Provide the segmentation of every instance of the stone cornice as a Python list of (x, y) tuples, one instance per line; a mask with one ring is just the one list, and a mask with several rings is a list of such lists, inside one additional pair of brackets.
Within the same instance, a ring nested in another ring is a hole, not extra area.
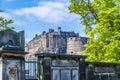
[(4, 50), (0, 50), (0, 56), (9, 56), (20, 57), (24, 57), (27, 53), (28, 55), (28, 52), (20, 51), (16, 51)]

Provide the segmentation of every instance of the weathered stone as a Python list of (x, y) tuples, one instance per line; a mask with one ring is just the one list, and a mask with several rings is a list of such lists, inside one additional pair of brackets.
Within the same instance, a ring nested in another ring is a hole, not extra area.
[(24, 37), (24, 31), (18, 32), (18, 33), (12, 30), (2, 30), (4, 31), (0, 31), (0, 49), (3, 50), (9, 50), (20, 51), (24, 51), (24, 46), (25, 42)]
[(120, 66), (116, 66), (116, 74), (119, 79), (120, 79)]
[(85, 76), (86, 78), (85, 74), (86, 75), (85, 71), (86, 67), (85, 63), (85, 59), (81, 58), (79, 61), (79, 80), (86, 80)]
[(2, 76), (3, 68), (3, 64), (2, 57), (0, 57), (0, 80), (2, 80)]
[(86, 80), (95, 80), (94, 71), (94, 65), (91, 64), (90, 63), (86, 69)]
[(24, 57), (26, 53), (26, 52), (11, 51), (0, 51), (0, 60), (1, 58), (0, 63), (0, 69), (3, 69), (1, 70), (0, 71), (0, 80), (24, 80), (25, 78), (24, 73), (25, 75), (25, 68), (24, 63), (25, 65)]
[[(119, 80), (120, 79), (119, 76), (120, 68), (120, 64), (115, 63), (111, 63), (99, 62), (87, 62), (86, 65), (87, 69), (86, 67), (86, 76), (87, 80)], [(91, 65), (93, 66), (90, 66)]]
[[(67, 31), (69, 32), (65, 31), (67, 32), (62, 31), (60, 27), (59, 26), (57, 31), (52, 30), (54, 29), (49, 29), (49, 32), (44, 32), (40, 35), (35, 36), (31, 41), (29, 41), (26, 47), (26, 51), (27, 51), (31, 54), (27, 54), (29, 55), (25, 57), (28, 58), (32, 57), (35, 53), (47, 53), (60, 54), (71, 53), (71, 52), (75, 53), (79, 53), (81, 49), (82, 50), (84, 49), (83, 45), (86, 43), (87, 39), (88, 38), (83, 37), (79, 37), (79, 34), (72, 31)], [(77, 43), (73, 43), (76, 41), (74, 40), (66, 40), (69, 38), (76, 38), (80, 39), (75, 42)], [(71, 49), (72, 46), (72, 51)]]
[(85, 80), (85, 60), (86, 56), (80, 55), (70, 55), (66, 54), (68, 55), (62, 54), (46, 54), (42, 53), (44, 54), (36, 54), (36, 55), (38, 59), (38, 60), (42, 60), (42, 76), (43, 76), (42, 79), (41, 79), (40, 75), (41, 77), (41, 75), (40, 73), (39, 78), (40, 80)]
[(51, 80), (51, 59), (49, 58), (45, 58), (42, 60), (43, 70), (43, 80)]
[(95, 67), (95, 72), (98, 73), (98, 72), (101, 73), (115, 73), (115, 68), (113, 67), (105, 67), (99, 66), (101, 67)]
[(0, 49), (1, 47), (0, 54), (0, 80), (25, 80), (25, 75), (24, 77), (25, 71), (25, 62), (24, 58), (26, 53), (27, 55), (27, 52), (24, 52), (24, 33), (23, 31), (18, 33), (12, 30), (2, 30), (4, 31), (0, 31)]
[(88, 43), (87, 42), (87, 39), (89, 38), (83, 37), (71, 37), (67, 39), (67, 53), (70, 54), (80, 54), (80, 50), (81, 51), (85, 49), (84, 44)]

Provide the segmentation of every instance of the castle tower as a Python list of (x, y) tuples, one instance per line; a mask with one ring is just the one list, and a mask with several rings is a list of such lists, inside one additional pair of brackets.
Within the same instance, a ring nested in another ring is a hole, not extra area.
[(87, 43), (87, 38), (85, 37), (71, 37), (67, 39), (67, 54), (80, 54), (80, 51), (84, 50), (84, 44)]
[[(63, 31), (60, 26), (59, 28), (58, 26), (57, 31), (54, 31), (54, 29), (49, 29), (47, 32), (43, 31), (43, 33), (35, 37), (30, 41), (29, 42), (26, 47), (29, 49), (27, 51), (30, 53), (27, 55), (32, 56), (34, 56), (35, 53), (48, 53), (52, 54), (50, 53), (55, 54), (66, 54), (67, 52), (67, 45), (68, 47), (69, 48), (70, 48), (71, 45), (71, 48), (74, 44), (72, 43), (75, 43), (77, 47), (76, 47), (77, 49), (76, 50), (75, 49), (72, 51), (71, 51), (70, 52), (68, 48), (68, 51), (69, 53), (73, 52), (74, 50), (76, 51), (74, 52), (77, 52), (83, 48), (81, 45), (82, 45), (82, 42), (79, 41), (83, 38), (80, 38), (79, 40), (79, 34), (74, 32), (75, 31)], [(67, 38), (70, 38), (72, 37), (74, 42), (71, 41)], [(76, 40), (74, 40), (74, 37), (76, 37)], [(67, 44), (67, 40), (68, 39), (68, 46)], [(81, 44), (79, 45), (76, 44)]]

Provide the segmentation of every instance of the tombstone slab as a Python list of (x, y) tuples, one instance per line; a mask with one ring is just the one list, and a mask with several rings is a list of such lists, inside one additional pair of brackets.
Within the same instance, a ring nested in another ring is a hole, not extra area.
[(24, 57), (26, 53), (27, 55), (27, 52), (24, 52), (24, 31), (18, 32), (16, 32), (12, 30), (2, 30), (4, 31), (0, 31), (0, 80), (25, 80), (25, 64)]

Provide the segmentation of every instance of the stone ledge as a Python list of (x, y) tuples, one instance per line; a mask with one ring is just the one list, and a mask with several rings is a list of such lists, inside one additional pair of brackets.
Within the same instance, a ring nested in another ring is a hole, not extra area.
[(75, 55), (63, 54), (54, 54), (50, 53), (52, 54), (42, 53), (38, 53), (34, 55), (39, 57), (37, 58), (41, 58), (48, 57), (54, 58), (67, 59), (80, 59), (83, 58), (84, 59), (88, 56), (84, 55)]
[(27, 52), (21, 51), (17, 51), (5, 50), (1, 50), (0, 52), (0, 56), (14, 56), (19, 57), (23, 57), (27, 54), (29, 53)]

